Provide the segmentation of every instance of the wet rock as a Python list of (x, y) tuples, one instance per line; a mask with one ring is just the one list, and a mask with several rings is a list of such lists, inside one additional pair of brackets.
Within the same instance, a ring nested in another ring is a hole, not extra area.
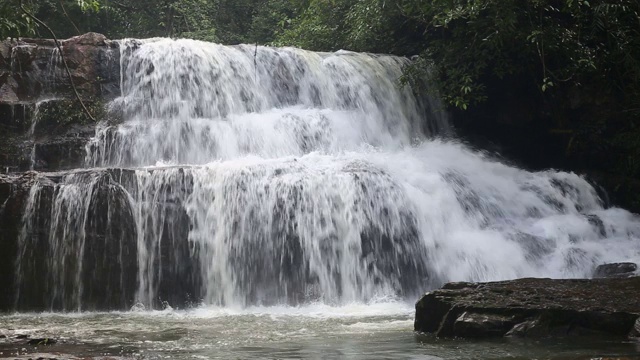
[[(74, 265), (77, 258), (74, 253), (67, 256), (65, 270), (52, 276), (47, 267), (48, 257), (52, 256), (53, 246), (49, 237), (52, 230), (52, 201), (56, 191), (69, 173), (44, 173), (28, 172), (21, 175), (0, 175), (0, 276), (0, 282), (7, 291), (0, 292), (0, 311), (34, 311), (44, 309), (61, 310), (78, 309), (77, 302), (82, 301), (82, 310), (97, 310), (128, 309), (133, 302), (136, 286), (136, 277), (124, 274), (137, 274), (136, 232), (128, 199), (121, 189), (121, 184), (132, 182), (133, 170), (105, 169), (72, 172), (79, 183), (87, 183), (98, 177), (89, 205), (84, 229), (86, 242), (83, 253), (83, 266), (80, 278), (84, 284), (81, 296), (66, 287), (54, 287), (54, 280), (58, 276), (65, 279), (65, 283), (73, 287), (78, 279), (78, 268)], [(27, 232), (23, 234), (23, 218), (29, 202), (32, 186), (38, 186)], [(30, 260), (21, 267), (18, 274), (15, 265), (20, 256), (18, 244), (21, 239), (31, 246), (27, 255)], [(54, 231), (61, 230), (53, 226)]]
[[(56, 354), (50, 353), (43, 353), (37, 352), (39, 353), (34, 353), (22, 355), (16, 355), (10, 359), (38, 360), (81, 360), (98, 359), (102, 360), (113, 359), (110, 357), (105, 357), (101, 356), (97, 357), (78, 357), (70, 354), (54, 353)], [(117, 359), (125, 359), (119, 357)]]
[(525, 279), (488, 283), (459, 283), (447, 284), (441, 289), (426, 294), (416, 303), (416, 315), (414, 327), (416, 331), (433, 333), (440, 337), (480, 338), (510, 336), (519, 337), (542, 337), (598, 335), (631, 336), (638, 325), (637, 320), (640, 316), (640, 277), (624, 278), (580, 280)]
[(627, 277), (636, 276), (638, 268), (637, 264), (628, 262), (618, 263), (604, 264), (597, 267), (594, 273), (593, 278), (606, 278)]
[(636, 321), (632, 330), (630, 331), (629, 336), (631, 338), (640, 338), (640, 316)]
[[(36, 104), (25, 103), (11, 104), (0, 103), (0, 129), (4, 130), (0, 135), (0, 167), (11, 172), (31, 169), (52, 171), (70, 169), (83, 166), (86, 151), (85, 147), (90, 138), (95, 135), (95, 124), (87, 116), (78, 102), (74, 99), (57, 99), (53, 100), (41, 101)], [(98, 119), (109, 121), (113, 119), (112, 115), (104, 110), (104, 101), (100, 100), (84, 101), (90, 112)]]
[[(21, 39), (16, 41), (8, 40), (0, 42), (0, 169), (4, 172), (24, 171), (30, 169), (54, 171), (81, 166), (84, 160), (84, 147), (95, 131), (95, 124), (91, 124), (74, 94), (59, 51), (51, 39)], [(118, 43), (108, 40), (103, 34), (89, 33), (61, 41), (63, 55), (69, 67), (74, 84), (93, 116), (98, 120), (109, 120), (103, 105), (109, 100), (119, 95), (120, 73)]]
[(13, 42), (9, 40), (5, 40), (0, 42), (0, 73), (4, 72), (8, 72), (11, 70), (10, 63), (11, 53), (11, 49), (13, 45)]
[(73, 37), (69, 39), (62, 41), (62, 45), (65, 46), (91, 45), (92, 46), (104, 46), (108, 45), (109, 41), (104, 35), (97, 33), (93, 32), (89, 32), (78, 36)]
[[(57, 97), (70, 98), (74, 97), (60, 53), (52, 39), (34, 39), (22, 38), (18, 41), (7, 40), (0, 42), (0, 74), (9, 74), (8, 78), (13, 80), (12, 92), (17, 95), (19, 101), (36, 101), (44, 97)], [(95, 33), (89, 33), (61, 41), (62, 52), (68, 64), (72, 77), (81, 96), (85, 98), (98, 97), (103, 97), (111, 98), (118, 95), (119, 91), (111, 92), (119, 87), (119, 56), (118, 43), (109, 40), (103, 35)], [(9, 81), (0, 77), (0, 88)], [(7, 98), (0, 95), (0, 102), (8, 102)]]
[(501, 336), (511, 329), (515, 325), (513, 316), (487, 313), (464, 312), (461, 316), (456, 319), (453, 325), (453, 332), (460, 337), (490, 337)]
[[(17, 241), (23, 208), (24, 199), (27, 197), (28, 191), (15, 176), (10, 176), (0, 175), (0, 249), (0, 282), (4, 289), (13, 289), (15, 277), (14, 272), (15, 257), (17, 250)], [(14, 300), (12, 292), (4, 290), (0, 292), (0, 312), (9, 309)]]
[(57, 340), (50, 338), (33, 338), (35, 339), (30, 339), (27, 343), (27, 344), (36, 346), (51, 345), (56, 344), (57, 342)]

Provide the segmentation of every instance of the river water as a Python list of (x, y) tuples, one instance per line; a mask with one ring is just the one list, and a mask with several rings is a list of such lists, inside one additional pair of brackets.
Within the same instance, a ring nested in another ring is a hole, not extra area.
[(77, 357), (95, 357), (112, 356), (139, 359), (416, 359), (592, 359), (617, 356), (640, 359), (640, 344), (612, 339), (554, 339), (540, 340), (508, 339), (487, 341), (451, 340), (438, 339), (413, 333), (413, 309), (411, 304), (385, 301), (374, 304), (356, 304), (339, 307), (331, 307), (320, 304), (297, 307), (254, 307), (242, 309), (204, 307), (183, 311), (173, 310), (67, 314), (20, 314), (2, 317), (0, 327), (6, 335), (28, 334), (34, 337), (55, 336), (60, 343), (54, 345), (37, 347), (9, 343), (8, 339), (0, 339), (0, 358), (27, 358), (44, 353), (63, 358), (60, 354), (71, 354)]

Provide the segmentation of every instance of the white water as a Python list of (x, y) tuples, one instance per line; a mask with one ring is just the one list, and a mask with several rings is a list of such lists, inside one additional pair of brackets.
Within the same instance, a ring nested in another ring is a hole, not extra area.
[[(630, 261), (640, 263), (640, 220), (622, 209), (604, 209), (593, 187), (577, 175), (552, 171), (533, 173), (502, 164), (464, 146), (432, 137), (449, 131), (445, 119), (436, 117), (396, 82), (407, 59), (342, 52), (329, 54), (248, 46), (230, 47), (187, 40), (154, 39), (145, 41), (126, 40), (121, 43), (122, 95), (111, 106), (124, 114), (125, 122), (117, 125), (102, 124), (87, 149), (87, 166), (134, 167), (133, 181), (113, 180), (125, 192), (135, 227), (137, 300), (145, 309), (158, 304), (164, 284), (174, 278), (193, 287), (201, 304), (226, 309), (318, 303), (328, 309), (353, 304), (372, 304), (379, 300), (414, 300), (419, 293), (448, 281), (488, 281), (531, 276), (560, 278), (589, 276), (597, 265), (608, 262)], [(86, 214), (92, 186), (63, 179), (59, 188), (75, 188), (76, 214)], [(76, 226), (81, 216), (50, 223), (51, 235)], [(66, 190), (57, 190), (55, 204), (66, 204)]]
[[(121, 43), (121, 66), (123, 95), (111, 105), (125, 114), (126, 123), (116, 128), (105, 127), (99, 130), (93, 143), (88, 146), (87, 163), (100, 166), (153, 165), (158, 161), (180, 164), (204, 164), (217, 159), (231, 159), (247, 155), (255, 155), (267, 158), (304, 154), (313, 151), (334, 152), (359, 149), (364, 145), (386, 148), (398, 148), (410, 144), (413, 138), (423, 138), (421, 129), (425, 113), (407, 87), (400, 89), (399, 79), (407, 59), (381, 55), (368, 55), (341, 51), (333, 54), (310, 52), (292, 48), (279, 49), (241, 45), (233, 47), (187, 40), (152, 39), (146, 41), (126, 40)], [(437, 131), (446, 131), (447, 125), (445, 120), (431, 119), (430, 126)]]

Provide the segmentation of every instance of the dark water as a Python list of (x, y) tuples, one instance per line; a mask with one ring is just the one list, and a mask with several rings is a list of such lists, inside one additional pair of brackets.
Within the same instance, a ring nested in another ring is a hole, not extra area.
[[(8, 337), (0, 340), (0, 358), (75, 357), (81, 358), (108, 357), (143, 359), (428, 359), (592, 359), (614, 357), (640, 358), (640, 343), (613, 339), (577, 339), (533, 340), (511, 339), (491, 341), (443, 340), (413, 332), (413, 311), (410, 304), (392, 302), (369, 305), (355, 305), (340, 307), (313, 305), (299, 308), (281, 307), (260, 307), (238, 310), (227, 308), (201, 308), (185, 311), (140, 311), (109, 313), (43, 314), (15, 314), (0, 317), (0, 331)], [(59, 341), (55, 345), (34, 347), (14, 338), (20, 334), (36, 337), (54, 337)]]

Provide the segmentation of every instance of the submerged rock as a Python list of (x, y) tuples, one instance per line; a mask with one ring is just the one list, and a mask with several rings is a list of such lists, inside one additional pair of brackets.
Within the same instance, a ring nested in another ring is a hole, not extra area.
[(440, 337), (484, 338), (509, 336), (532, 337), (594, 335), (604, 335), (637, 337), (640, 331), (640, 277), (582, 280), (525, 279), (486, 283), (451, 283), (438, 290), (426, 294), (416, 304), (415, 331), (433, 333)]
[(35, 338), (28, 341), (27, 344), (36, 346), (45, 345), (52, 345), (57, 343), (57, 340), (50, 338)]
[(594, 273), (593, 278), (606, 278), (627, 277), (636, 276), (638, 268), (637, 264), (628, 262), (618, 263), (604, 264), (597, 267)]

